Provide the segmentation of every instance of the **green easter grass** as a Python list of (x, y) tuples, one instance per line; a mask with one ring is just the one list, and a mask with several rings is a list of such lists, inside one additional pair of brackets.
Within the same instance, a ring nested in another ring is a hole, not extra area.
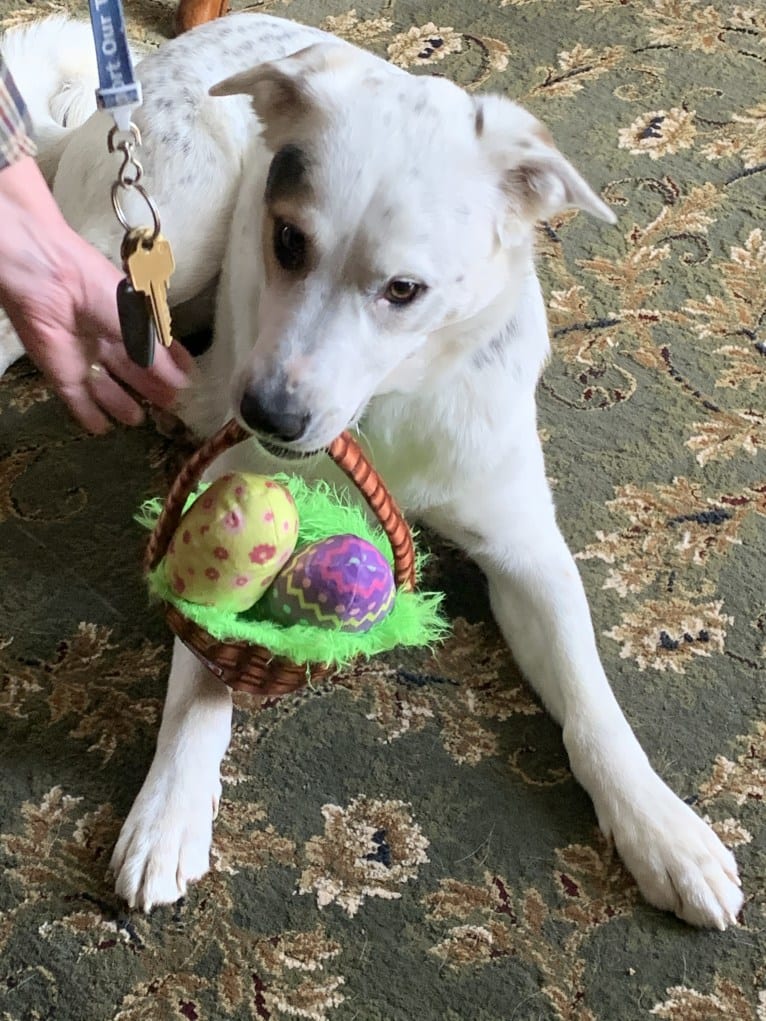
[[(284, 626), (266, 618), (263, 602), (242, 613), (224, 612), (214, 607), (201, 606), (180, 598), (168, 585), (163, 560), (147, 579), (151, 596), (175, 605), (182, 614), (202, 627), (215, 637), (224, 641), (242, 641), (267, 647), (276, 655), (285, 656), (299, 664), (315, 661), (342, 668), (358, 656), (369, 657), (397, 646), (426, 646), (436, 643), (445, 636), (448, 626), (440, 612), (441, 593), (398, 590), (391, 613), (366, 633), (356, 634), (304, 624)], [(364, 509), (326, 483), (308, 483), (296, 476), (276, 475), (275, 479), (289, 489), (297, 505), (300, 523), (297, 551), (314, 541), (345, 533), (353, 534), (373, 543), (393, 565), (392, 553), (383, 529), (370, 523)], [(145, 527), (152, 530), (162, 508), (162, 501), (158, 498), (143, 503), (136, 520)], [(187, 500), (186, 510), (207, 486), (201, 488)], [(418, 553), (418, 569), (424, 558)]]

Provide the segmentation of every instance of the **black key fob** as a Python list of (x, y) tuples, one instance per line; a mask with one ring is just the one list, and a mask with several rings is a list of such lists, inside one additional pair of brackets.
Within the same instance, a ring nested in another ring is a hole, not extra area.
[(134, 289), (127, 276), (119, 282), (117, 289), (117, 306), (120, 325), (125, 349), (133, 362), (144, 369), (153, 365), (157, 337), (147, 297)]

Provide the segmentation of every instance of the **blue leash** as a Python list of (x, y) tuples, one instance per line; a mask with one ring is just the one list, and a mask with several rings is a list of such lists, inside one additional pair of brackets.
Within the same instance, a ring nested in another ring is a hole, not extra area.
[(96, 92), (97, 107), (111, 114), (119, 130), (129, 132), (131, 113), (142, 101), (141, 85), (135, 78), (126, 32), (124, 13), (121, 0), (89, 0), (90, 15), (96, 50), (100, 87)]
[[(167, 295), (168, 282), (175, 265), (170, 244), (161, 234), (159, 211), (142, 184), (143, 169), (135, 153), (141, 146), (141, 136), (137, 126), (132, 122), (132, 113), (142, 102), (141, 85), (136, 81), (127, 38), (122, 0), (88, 0), (96, 53), (100, 86), (96, 91), (97, 108), (110, 114), (114, 122), (106, 140), (109, 153), (122, 152), (123, 160), (111, 189), (111, 201), (116, 216), (125, 231), (120, 253), (126, 277), (117, 286), (116, 301), (123, 339), (128, 356), (141, 367), (148, 368), (153, 364), (157, 339), (168, 347), (172, 342), (172, 327)], [(152, 227), (133, 226), (127, 218), (121, 201), (129, 193), (142, 198), (151, 216)]]

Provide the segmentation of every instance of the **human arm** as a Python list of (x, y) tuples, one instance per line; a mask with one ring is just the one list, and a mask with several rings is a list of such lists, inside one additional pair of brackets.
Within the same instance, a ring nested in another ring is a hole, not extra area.
[(176, 343), (172, 355), (165, 349), (158, 350), (154, 366), (149, 370), (140, 369), (129, 360), (122, 343), (116, 307), (116, 287), (121, 275), (114, 266), (67, 225), (32, 157), (35, 150), (26, 109), (7, 68), (0, 57), (0, 304), (8, 315), (26, 351), (83, 427), (93, 432), (104, 432), (111, 417), (131, 426), (143, 419), (143, 410), (128, 390), (162, 408), (172, 405), (177, 391), (185, 386), (191, 360)]

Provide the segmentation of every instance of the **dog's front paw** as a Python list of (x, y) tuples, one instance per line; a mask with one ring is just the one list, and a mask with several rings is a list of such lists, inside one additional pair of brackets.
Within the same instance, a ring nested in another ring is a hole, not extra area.
[(674, 912), (679, 917), (692, 925), (723, 929), (735, 923), (743, 902), (736, 862), (732, 854), (708, 825), (655, 776), (643, 787), (640, 801), (624, 802), (598, 814), (604, 834), (612, 837), (622, 859), (635, 878), (644, 897), (656, 907)]
[(164, 771), (155, 762), (124, 824), (112, 857), (110, 867), (115, 876), (115, 891), (131, 906), (149, 912), (154, 905), (172, 903), (184, 895), (188, 884), (202, 877), (208, 871), (213, 821), (217, 813), (221, 788), (217, 770), (207, 779), (193, 768), (182, 773), (175, 769)]

